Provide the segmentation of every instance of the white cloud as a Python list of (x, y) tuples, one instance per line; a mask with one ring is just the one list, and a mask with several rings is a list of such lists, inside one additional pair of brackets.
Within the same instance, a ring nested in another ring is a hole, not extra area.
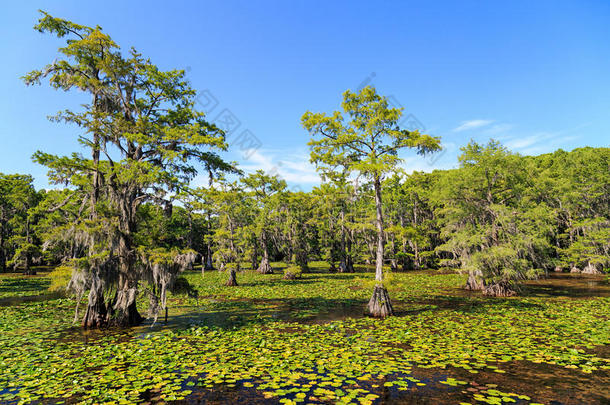
[(241, 161), (239, 167), (247, 173), (251, 173), (257, 170), (263, 170), (268, 174), (277, 175), (282, 179), (293, 185), (311, 185), (320, 183), (320, 177), (317, 173), (314, 166), (309, 162), (309, 156), (307, 152), (291, 151), (278, 151), (260, 149), (253, 152), (248, 158)]
[[(263, 170), (266, 174), (273, 175), (277, 175), (288, 183), (290, 188), (295, 189), (299, 187), (305, 190), (320, 183), (321, 179), (314, 167), (309, 161), (309, 153), (302, 150), (277, 150), (259, 149), (236, 153), (230, 153), (225, 159), (228, 161), (237, 161), (237, 167), (246, 173), (253, 173), (258, 170)], [(208, 176), (203, 170), (193, 181), (192, 186), (208, 186)]]
[(566, 148), (569, 143), (570, 142), (580, 138), (576, 135), (567, 135), (564, 133), (570, 131), (558, 131), (556, 132), (539, 132), (524, 136), (513, 136), (503, 137), (499, 139), (508, 149), (517, 152), (527, 155), (531, 155), (552, 152), (560, 148)]
[(461, 132), (466, 130), (470, 130), (479, 128), (484, 127), (492, 123), (494, 121), (490, 120), (476, 119), (474, 120), (464, 121), (457, 127), (453, 129), (453, 132)]
[(558, 149), (563, 148), (570, 149), (566, 146), (569, 142), (580, 138), (577, 136), (564, 136), (562, 137), (554, 137), (553, 139), (549, 139), (543, 143), (537, 144), (533, 144), (532, 146), (519, 150), (522, 154), (529, 155), (535, 155), (539, 154), (552, 152)]
[(500, 124), (495, 124), (489, 127), (484, 130), (484, 134), (492, 136), (504, 133), (512, 129), (514, 125), (503, 123), (498, 123)]
[(540, 142), (548, 140), (553, 138), (556, 134), (545, 132), (540, 132), (527, 136), (514, 138), (510, 138), (503, 144), (508, 148), (512, 150), (518, 150), (526, 148), (536, 144)]

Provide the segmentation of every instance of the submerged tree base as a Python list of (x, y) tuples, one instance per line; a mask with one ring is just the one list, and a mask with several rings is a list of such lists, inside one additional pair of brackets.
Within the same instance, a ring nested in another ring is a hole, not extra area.
[(382, 284), (377, 284), (374, 289), (373, 294), (368, 304), (368, 311), (371, 316), (376, 317), (384, 318), (390, 316), (394, 314), (393, 306), (392, 306), (390, 298), (386, 288)]
[(397, 272), (398, 270), (398, 264), (396, 260), (394, 259), (392, 259), (390, 263), (390, 268), (392, 272)]
[(293, 271), (286, 271), (283, 277), (284, 280), (294, 280), (298, 278), (301, 278), (301, 274), (292, 272)]
[(238, 284), (236, 280), (236, 273), (235, 269), (230, 269), (229, 272), (229, 277), (226, 283), (225, 282), (225, 286), (238, 286)]
[(339, 271), (341, 273), (354, 273), (354, 267), (352, 261), (350, 260), (344, 261), (346, 260), (342, 260), (340, 263), (338, 272)]
[(475, 272), (470, 271), (469, 274), (467, 282), (465, 286), (463, 287), (467, 290), (476, 291), (480, 291), (484, 289), (485, 285), (484, 281), (482, 277), (482, 272), (478, 271), (473, 271)]
[(259, 274), (273, 274), (273, 269), (270, 264), (267, 258), (263, 258), (257, 270)]
[(209, 271), (215, 270), (214, 269), (213, 263), (210, 256), (205, 262), (203, 266), (202, 265), (202, 270)]
[(97, 303), (93, 305), (89, 305), (82, 321), (82, 326), (86, 329), (95, 329), (104, 328), (109, 326), (126, 327), (137, 326), (141, 324), (144, 319), (138, 311), (134, 301), (134, 303), (130, 305), (126, 311), (114, 311), (110, 305), (107, 306), (103, 303)]
[(572, 268), (571, 266), (570, 273), (581, 273), (581, 270), (577, 267), (573, 266)]
[(110, 320), (110, 325), (113, 326), (127, 327), (140, 325), (144, 319), (139, 313), (136, 307), (135, 300), (127, 309), (126, 311), (117, 311), (114, 315)]
[(602, 272), (597, 269), (597, 267), (589, 263), (588, 265), (583, 268), (582, 273), (585, 274), (602, 274)]
[(483, 286), (483, 295), (497, 297), (505, 297), (516, 296), (517, 292), (514, 285), (510, 283), (506, 282), (498, 282), (500, 283), (495, 283)]
[(86, 312), (82, 320), (82, 326), (87, 329), (101, 328), (108, 326), (109, 320), (109, 315), (108, 310), (106, 304), (103, 300), (97, 300), (92, 304), (88, 304)]

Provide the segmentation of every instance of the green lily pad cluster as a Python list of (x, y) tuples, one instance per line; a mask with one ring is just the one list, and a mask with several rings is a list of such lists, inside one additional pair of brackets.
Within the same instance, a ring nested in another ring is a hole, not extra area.
[(40, 295), (47, 293), (47, 290), (51, 283), (51, 278), (44, 276), (26, 276), (14, 274), (2, 274), (0, 280), (0, 299)]
[[(250, 271), (238, 273), (239, 287), (222, 287), (226, 274), (193, 272), (186, 275), (200, 292), (199, 307), (192, 298), (171, 297), (169, 325), (145, 326), (129, 330), (84, 331), (72, 324), (75, 302), (70, 299), (57, 299), (41, 302), (26, 302), (0, 308), (0, 369), (0, 402), (26, 403), (36, 401), (103, 403), (163, 402), (200, 397), (223, 390), (251, 392), (262, 400), (286, 404), (309, 403), (371, 404), (382, 401), (385, 396), (397, 396), (424, 390), (445, 390), (457, 393), (463, 403), (526, 403), (537, 400), (531, 392), (515, 392), (497, 387), (472, 388), (470, 382), (451, 374), (456, 368), (475, 378), (479, 372), (505, 374), (508, 365), (542, 363), (585, 375), (610, 371), (610, 360), (590, 350), (610, 343), (610, 298), (573, 299), (546, 297), (491, 299), (465, 294), (458, 289), (464, 276), (429, 272), (394, 274), (389, 288), (398, 315), (382, 320), (362, 316), (370, 290), (361, 287), (368, 274), (304, 274), (300, 280), (283, 280), (281, 275), (260, 275)], [(440, 369), (438, 378), (420, 377), (419, 371)]]

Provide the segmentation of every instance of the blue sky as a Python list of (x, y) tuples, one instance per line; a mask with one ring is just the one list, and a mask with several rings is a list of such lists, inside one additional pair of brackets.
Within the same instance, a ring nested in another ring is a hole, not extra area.
[[(280, 175), (293, 185), (308, 189), (318, 181), (314, 168), (308, 163), (307, 132), (300, 127), (300, 116), (307, 110), (329, 112), (339, 107), (342, 92), (367, 82), (405, 109), (406, 125), (422, 125), (427, 133), (440, 136), (446, 151), (435, 159), (404, 154), (406, 170), (455, 167), (458, 150), (472, 138), (481, 142), (493, 137), (522, 154), (539, 154), (561, 148), (569, 150), (581, 146), (608, 146), (610, 135), (610, 1), (415, 2), (267, 1), (220, 1), (169, 2), (85, 1), (44, 2), (28, 1), (6, 3), (0, 16), (1, 52), (4, 61), (0, 65), (0, 173), (32, 173), (39, 187), (46, 186), (46, 170), (32, 163), (30, 157), (37, 150), (66, 154), (79, 149), (76, 129), (47, 121), (46, 117), (63, 108), (73, 108), (86, 101), (81, 94), (57, 92), (47, 86), (26, 88), (19, 77), (54, 60), (60, 41), (32, 30), (41, 7), (52, 14), (86, 25), (101, 25), (125, 50), (133, 46), (162, 68), (185, 68), (194, 87), (202, 92), (201, 107), (208, 110), (210, 120), (230, 115), (240, 125), (232, 131), (227, 159), (239, 161), (245, 170), (263, 169)], [(237, 144), (246, 135), (257, 138), (257, 149), (244, 152)]]

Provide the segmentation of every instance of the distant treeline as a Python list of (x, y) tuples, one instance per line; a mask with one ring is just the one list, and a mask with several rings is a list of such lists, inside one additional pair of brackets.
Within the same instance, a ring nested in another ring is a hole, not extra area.
[[(562, 150), (538, 156), (524, 156), (512, 153), (494, 140), (485, 145), (472, 142), (462, 149), (457, 169), (407, 174), (398, 173), (384, 180), (383, 212), (385, 221), (386, 264), (394, 271), (428, 268), (452, 268), (469, 272), (468, 288), (479, 289), (490, 295), (509, 295), (518, 291), (517, 280), (534, 277), (548, 271), (608, 272), (610, 258), (610, 148), (580, 148), (568, 153)], [(374, 197), (370, 185), (359, 185), (358, 179), (350, 178), (323, 184), (306, 193), (289, 191), (284, 181), (260, 171), (231, 181), (217, 179), (212, 186), (176, 195), (174, 206), (149, 202), (138, 206), (135, 245), (171, 249), (193, 249), (207, 269), (238, 262), (262, 270), (270, 270), (269, 261), (286, 261), (306, 271), (309, 260), (327, 260), (331, 271), (353, 272), (353, 263), (374, 263), (376, 242)], [(79, 239), (79, 226), (87, 226), (78, 220), (87, 210), (82, 191), (72, 188), (60, 190), (35, 190), (31, 175), (0, 175), (0, 270), (11, 267), (29, 272), (35, 264), (55, 265), (85, 256), (90, 242)]]

